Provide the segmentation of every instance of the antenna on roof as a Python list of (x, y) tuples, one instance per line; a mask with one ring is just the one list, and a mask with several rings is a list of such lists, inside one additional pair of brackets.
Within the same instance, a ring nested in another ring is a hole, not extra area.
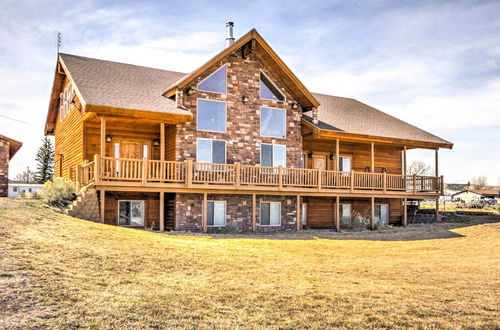
[(57, 53), (59, 54), (60, 49), (62, 46), (62, 33), (61, 33), (58, 31), (56, 31), (57, 35)]

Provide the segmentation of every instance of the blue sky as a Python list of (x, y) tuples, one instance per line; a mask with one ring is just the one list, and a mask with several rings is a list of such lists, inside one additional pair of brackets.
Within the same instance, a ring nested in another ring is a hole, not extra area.
[[(311, 91), (355, 98), (455, 143), (455, 149), (440, 151), (440, 170), (448, 182), (467, 182), (472, 176), (486, 175), (490, 184), (500, 184), (500, 19), (500, 1), (317, 1), (150, 1), (15, 1), (3, 0), (0, 5), (0, 115), (17, 118), (27, 125), (0, 117), (0, 133), (24, 142), (24, 146), (11, 162), (11, 178), (27, 166), (35, 167), (34, 157), (42, 136), (56, 60), (55, 31), (63, 32), (63, 52), (172, 70), (188, 72), (205, 62), (225, 45), (225, 21), (235, 21), (235, 33), (238, 38), (254, 26)], [(410, 158), (433, 164), (433, 151), (411, 151)]]

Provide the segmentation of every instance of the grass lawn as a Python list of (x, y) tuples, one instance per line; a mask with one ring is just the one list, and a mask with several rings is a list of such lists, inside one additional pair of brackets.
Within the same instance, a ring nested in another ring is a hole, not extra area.
[(339, 234), (327, 231), (296, 234), (218, 236), (166, 234), (108, 226), (76, 219), (56, 213), (36, 201), (30, 202), (0, 199), (0, 328), (53, 327), (62, 328), (91, 327), (108, 328), (213, 327), (278, 328), (320, 327), (379, 328), (385, 327), (452, 328), (500, 328), (500, 223), (448, 224), (424, 225), (380, 233)]

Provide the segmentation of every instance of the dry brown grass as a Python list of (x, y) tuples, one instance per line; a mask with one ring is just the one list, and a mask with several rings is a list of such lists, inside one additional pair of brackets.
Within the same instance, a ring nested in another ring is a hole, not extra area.
[[(289, 328), (319, 327), (374, 328), (390, 327), (445, 328), (500, 328), (499, 291), (499, 253), (500, 223), (488, 223), (452, 229), (449, 238), (416, 240), (412, 241), (335, 240), (337, 233), (324, 234), (325, 238), (310, 239), (312, 234), (294, 235), (294, 239), (266, 239), (275, 237), (236, 238), (170, 235), (121, 228), (92, 223), (57, 214), (37, 202), (28, 202), (24, 207), (3, 207), (0, 199), (0, 328), (50, 327), (63, 328), (85, 327), (114, 328), (202, 327)], [(438, 230), (449, 230), (443, 227), (434, 227)]]

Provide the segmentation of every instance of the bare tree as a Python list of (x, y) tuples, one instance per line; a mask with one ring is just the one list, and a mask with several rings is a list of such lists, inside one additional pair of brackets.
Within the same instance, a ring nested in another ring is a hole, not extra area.
[(34, 177), (35, 173), (29, 170), (29, 167), (27, 170), (17, 174), (14, 179), (15, 182), (22, 183), (34, 183)]
[(479, 176), (475, 177), (472, 177), (471, 182), (475, 189), (483, 189), (487, 187), (487, 180), (486, 176)]
[(424, 162), (422, 161), (413, 161), (410, 165), (407, 170), (407, 174), (410, 175), (414, 175), (412, 174), (425, 176), (427, 175), (431, 175), (432, 174), (431, 169), (431, 167)]

